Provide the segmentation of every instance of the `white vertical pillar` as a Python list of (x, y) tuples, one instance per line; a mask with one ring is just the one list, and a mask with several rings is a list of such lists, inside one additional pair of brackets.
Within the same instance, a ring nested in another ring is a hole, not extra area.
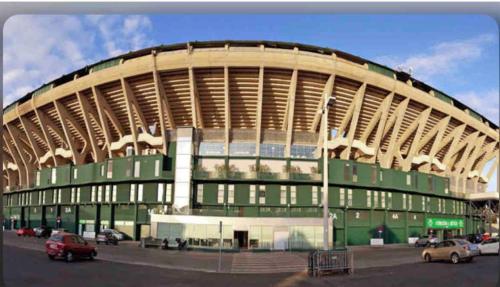
[(190, 214), (190, 205), (192, 193), (191, 184), (192, 173), (193, 137), (193, 128), (178, 128), (177, 131), (176, 157), (175, 164), (175, 186), (174, 199), (172, 205), (174, 214)]

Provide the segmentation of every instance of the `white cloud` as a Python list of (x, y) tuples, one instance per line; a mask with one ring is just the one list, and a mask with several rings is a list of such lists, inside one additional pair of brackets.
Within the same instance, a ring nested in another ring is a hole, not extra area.
[(488, 90), (479, 92), (473, 91), (468, 91), (454, 95), (455, 98), (459, 100), (463, 103), (471, 108), (498, 125), (499, 121), (500, 112), (499, 111), (500, 102), (499, 97), (499, 93), (498, 89), (494, 90)]
[(3, 104), (7, 105), (47, 82), (49, 82), (62, 75), (97, 61), (129, 51), (152, 45), (149, 34), (152, 29), (152, 23), (148, 17), (132, 15), (123, 16), (115, 15), (91, 15), (83, 17), (76, 16), (48, 15), (18, 15), (8, 19), (4, 27), (3, 78), (4, 93)]
[(454, 72), (458, 65), (476, 60), (482, 56), (485, 45), (489, 44), (495, 41), (495, 35), (485, 34), (473, 38), (462, 40), (445, 42), (439, 43), (431, 47), (428, 52), (410, 56), (405, 58), (386, 56), (378, 57), (377, 61), (393, 68), (400, 67), (407, 71), (411, 68), (416, 79), (424, 81), (429, 81), (433, 76), (450, 74)]

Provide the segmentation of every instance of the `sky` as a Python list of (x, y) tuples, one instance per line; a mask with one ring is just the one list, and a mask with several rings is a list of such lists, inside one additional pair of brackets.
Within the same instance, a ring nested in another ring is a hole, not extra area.
[(411, 69), (414, 77), (458, 99), (495, 123), (499, 123), (499, 49), (498, 26), (491, 17), (478, 15), (421, 15), (305, 14), (196, 14), (146, 15), (20, 15), (9, 18), (4, 27), (3, 46), (3, 105), (5, 106), (50, 81), (82, 67), (116, 55), (155, 45), (207, 40), (270, 40), (294, 42), (338, 49), (394, 68)]

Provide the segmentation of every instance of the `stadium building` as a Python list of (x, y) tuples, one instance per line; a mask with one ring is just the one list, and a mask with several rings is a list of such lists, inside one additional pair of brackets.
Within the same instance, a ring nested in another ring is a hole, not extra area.
[[(486, 192), (486, 185), (498, 166), (499, 127), (457, 100), (409, 75), (341, 51), (293, 43), (261, 41), (216, 41), (178, 44), (145, 49), (106, 60), (65, 75), (28, 94), (4, 109), (2, 141), (3, 169), (3, 212), (5, 228), (34, 227), (44, 224), (89, 236), (104, 228), (115, 228), (135, 239), (147, 236), (188, 239), (190, 247), (209, 248), (219, 245), (219, 221), (223, 226), (223, 244), (225, 248), (271, 249), (310, 249), (322, 246), (322, 146), (327, 146), (331, 245), (362, 245), (379, 236), (387, 243), (403, 243), (410, 237), (432, 232), (441, 237), (494, 229), (497, 222), (498, 192)], [(332, 96), (335, 100), (325, 121), (322, 115), (323, 103)], [(328, 130), (326, 139), (321, 131), (325, 126)], [(485, 171), (488, 162), (494, 163)]]

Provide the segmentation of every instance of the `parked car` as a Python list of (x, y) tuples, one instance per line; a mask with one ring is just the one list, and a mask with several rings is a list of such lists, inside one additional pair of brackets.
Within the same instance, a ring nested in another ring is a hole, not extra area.
[(500, 255), (499, 250), (499, 239), (497, 238), (491, 238), (488, 240), (486, 240), (482, 242), (478, 245), (479, 251), (479, 252), (481, 255), (486, 254), (496, 254)]
[(439, 243), (435, 246), (424, 249), (422, 253), (422, 257), (426, 262), (430, 262), (434, 260), (450, 260), (454, 264), (458, 263), (461, 261), (471, 262), (474, 256), (478, 255), (478, 250), (470, 250), (473, 248), (471, 243), (465, 240), (461, 239), (452, 239), (450, 240), (446, 240)]
[(36, 227), (33, 229), (35, 233), (35, 236), (39, 238), (43, 237), (46, 238), (50, 237), (51, 233), (52, 233), (52, 229), (50, 227), (44, 226), (39, 226), (41, 227)]
[(424, 247), (433, 246), (439, 243), (439, 238), (438, 238), (434, 235), (422, 235), (415, 243), (415, 247)]
[(96, 239), (96, 244), (98, 244), (103, 243), (107, 245), (110, 244), (117, 245), (118, 243), (118, 239), (110, 233), (108, 232), (101, 232), (97, 234)]
[(29, 236), (35, 236), (35, 231), (34, 233), (33, 229), (25, 227), (22, 227), (16, 231), (16, 234), (19, 236), (24, 236), (22, 237)]
[(120, 241), (125, 239), (124, 236), (124, 234), (114, 229), (105, 229), (100, 232), (102, 233), (108, 233), (110, 234), (118, 240)]
[(76, 234), (60, 232), (51, 236), (46, 242), (45, 246), (48, 257), (52, 260), (56, 259), (56, 257), (60, 257), (64, 258), (67, 262), (71, 262), (78, 258), (87, 258), (93, 260), (96, 255), (97, 257), (97, 251), (96, 247), (91, 245), (80, 236)]

